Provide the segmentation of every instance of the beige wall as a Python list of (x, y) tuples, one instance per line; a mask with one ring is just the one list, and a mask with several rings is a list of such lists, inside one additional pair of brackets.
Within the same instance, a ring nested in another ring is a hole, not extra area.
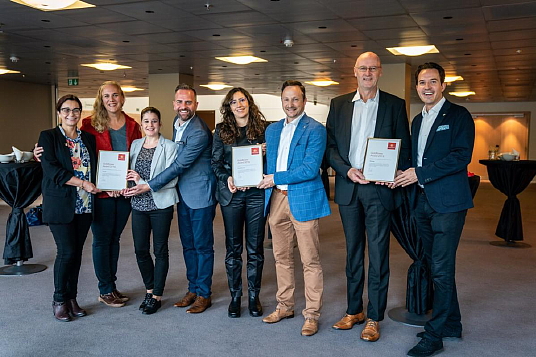
[(33, 148), (35, 142), (37, 142), (40, 132), (51, 127), (53, 118), (52, 91), (50, 85), (45, 85), (3, 80), (0, 79), (0, 154), (12, 153), (12, 145), (22, 150), (29, 150)]

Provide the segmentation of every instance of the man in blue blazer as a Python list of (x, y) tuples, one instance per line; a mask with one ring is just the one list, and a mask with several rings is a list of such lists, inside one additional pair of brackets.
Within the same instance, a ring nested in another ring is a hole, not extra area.
[(174, 120), (173, 140), (178, 144), (178, 152), (175, 161), (165, 170), (151, 180), (145, 185), (139, 185), (129, 190), (129, 195), (134, 195), (151, 190), (157, 192), (173, 179), (178, 177), (177, 189), (179, 194), (179, 201), (177, 208), (180, 235), (187, 272), (188, 290), (184, 297), (173, 306), (180, 307), (185, 307), (192, 305), (186, 312), (191, 313), (201, 313), (211, 306), (211, 289), (214, 261), (214, 249), (213, 223), (216, 203), (214, 194), (216, 185), (216, 180), (211, 167), (212, 134), (205, 123), (195, 113), (198, 104), (195, 90), (187, 84), (180, 84), (175, 90), (175, 97), (173, 104), (177, 116)]
[(272, 237), (273, 251), (276, 264), (276, 271), (278, 288), (276, 298), (278, 303), (275, 311), (262, 320), (267, 323), (275, 323), (285, 318), (294, 317), (294, 236), (297, 242), (303, 267), (306, 303), (303, 313), (305, 320), (301, 335), (308, 336), (314, 335), (318, 330), (318, 320), (322, 304), (323, 284), (323, 276), (319, 253), (319, 236), (318, 219), (331, 213), (327, 198), (320, 175), (320, 168), (326, 144), (326, 131), (323, 125), (304, 114), (306, 101), (305, 88), (300, 82), (288, 80), (283, 84), (281, 97), (283, 109), (287, 117), (269, 126), (265, 133), (266, 142), (267, 174), (257, 187), (267, 189), (265, 197), (265, 211), (270, 212), (269, 221)]
[(444, 69), (436, 63), (430, 62), (418, 67), (415, 76), (418, 95), (425, 104), (421, 114), (417, 115), (412, 122), (412, 166), (394, 180), (396, 185), (406, 186), (414, 183), (418, 184), (420, 193), (415, 210), (418, 234), (423, 244), (426, 259), (430, 268), (434, 289), (434, 297), (432, 318), (425, 324), (425, 331), (416, 335), (422, 338), (420, 342), (408, 352), (408, 356), (429, 356), (443, 348), (442, 338), (461, 338), (462, 326), (455, 281), (456, 253), (468, 209), (473, 207), (473, 203), (467, 175), (467, 166), (471, 161), (475, 135), (475, 126), (471, 115), (466, 108), (447, 101), (442, 94), (446, 87)]
[[(358, 87), (356, 91), (334, 98), (331, 103), (326, 126), (328, 137), (326, 156), (330, 166), (336, 171), (335, 186), (335, 201), (339, 206), (346, 242), (347, 254), (346, 266), (347, 288), (347, 310), (342, 319), (333, 325), (334, 329), (347, 330), (360, 323), (367, 322), (361, 333), (361, 339), (371, 342), (377, 341), (380, 337), (379, 322), (383, 320), (387, 302), (389, 274), (390, 213), (396, 208), (395, 199), (395, 192), (386, 185), (370, 183), (362, 174), (367, 138), (401, 139), (398, 170), (406, 170), (410, 165), (410, 136), (405, 103), (402, 99), (378, 89), (378, 81), (382, 74), (381, 61), (375, 53), (365, 52), (357, 58), (354, 71)], [(365, 263), (364, 256), (366, 243), (368, 246), (369, 265), (368, 274), (368, 302), (366, 320), (364, 311), (363, 296), (365, 280)]]

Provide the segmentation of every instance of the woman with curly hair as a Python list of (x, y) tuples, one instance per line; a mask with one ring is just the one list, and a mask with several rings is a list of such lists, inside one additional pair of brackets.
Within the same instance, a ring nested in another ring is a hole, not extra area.
[(232, 175), (232, 147), (259, 144), (265, 144), (264, 133), (266, 126), (266, 120), (255, 103), (252, 96), (244, 88), (233, 88), (228, 93), (222, 103), (220, 110), (223, 120), (216, 127), (213, 139), (212, 160), (212, 167), (218, 179), (216, 198), (220, 204), (224, 222), (226, 241), (226, 256), (225, 261), (229, 287), (232, 299), (228, 311), (228, 316), (232, 318), (240, 317), (241, 311), (242, 281), (241, 275), (242, 269), (242, 254), (244, 242), (244, 229), (247, 255), (247, 273), (250, 316), (262, 316), (262, 307), (259, 298), (264, 257), (263, 244), (265, 228), (264, 205), (264, 191), (255, 187), (236, 187)]
[[(93, 233), (93, 259), (95, 272), (99, 282), (98, 285), (100, 293), (98, 300), (111, 307), (122, 307), (129, 298), (119, 292), (116, 287), (116, 276), (120, 247), (119, 243), (121, 234), (128, 220), (131, 210), (130, 199), (121, 196), (119, 191), (108, 191), (96, 195), (94, 218), (91, 228)], [(100, 86), (94, 104), (92, 113), (90, 117), (83, 119), (81, 129), (95, 136), (97, 152), (101, 150), (129, 151), (131, 143), (135, 140), (141, 138), (140, 125), (132, 118), (122, 111), (125, 97), (119, 83), (112, 81), (107, 81)]]

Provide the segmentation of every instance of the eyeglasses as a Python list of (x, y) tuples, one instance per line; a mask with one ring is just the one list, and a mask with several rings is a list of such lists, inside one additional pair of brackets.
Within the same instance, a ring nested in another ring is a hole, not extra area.
[(365, 72), (370, 71), (372, 73), (373, 73), (377, 72), (380, 67), (381, 69), (381, 66), (374, 66), (368, 67), (364, 66), (361, 66), (357, 67), (358, 71), (362, 73), (367, 73)]
[(72, 112), (74, 116), (75, 115), (79, 115), (81, 113), (81, 109), (79, 108), (69, 109), (71, 108), (61, 108), (60, 110), (62, 114), (67, 115)]
[(247, 98), (243, 97), (236, 100), (232, 100), (229, 102), (230, 106), (234, 106), (238, 104), (238, 103), (243, 104), (247, 102)]

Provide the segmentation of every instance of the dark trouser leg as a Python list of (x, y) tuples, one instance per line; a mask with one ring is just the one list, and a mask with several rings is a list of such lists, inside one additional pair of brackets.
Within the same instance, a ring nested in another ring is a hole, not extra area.
[(242, 266), (243, 236), (245, 213), (245, 193), (239, 191), (234, 194), (230, 203), (226, 206), (221, 207), (225, 230), (226, 251), (225, 262), (229, 288), (232, 297), (238, 297), (242, 296), (242, 280), (241, 278)]
[(160, 210), (151, 211), (151, 219), (153, 230), (153, 251), (155, 256), (154, 279), (154, 287), (153, 294), (162, 297), (169, 268), (169, 252), (168, 243), (170, 227), (173, 216), (173, 206)]
[(128, 220), (131, 209), (130, 200), (122, 198), (96, 198), (94, 201), (94, 220), (92, 225), (93, 237), (93, 257), (95, 272), (99, 282), (99, 289), (101, 294), (107, 294), (112, 292), (116, 287), (115, 285), (120, 246), (119, 245), (120, 236)]
[(49, 226), (57, 246), (57, 254), (54, 267), (54, 281), (55, 289), (53, 301), (63, 302), (77, 297), (77, 286), (82, 254), (83, 246), (88, 233), (92, 218), (91, 214), (86, 214), (76, 215), (76, 213), (72, 222), (65, 224), (50, 224)]
[(367, 289), (368, 293), (367, 317), (377, 321), (383, 321), (387, 302), (389, 276), (389, 254), (390, 232), (390, 219), (391, 215), (390, 211), (386, 210), (380, 200), (377, 190), (378, 188), (372, 185), (360, 186), (358, 193), (365, 212), (365, 221), (367, 236), (369, 263)]
[(132, 212), (132, 231), (136, 258), (139, 269), (146, 289), (151, 291), (154, 287), (154, 266), (152, 258), (150, 254), (150, 235), (152, 226), (149, 214), (151, 212), (142, 212), (134, 209)]
[(347, 250), (346, 263), (347, 291), (347, 303), (348, 305), (346, 313), (352, 315), (357, 314), (363, 311), (363, 294), (365, 273), (364, 268), (364, 253), (366, 241), (365, 231), (364, 212), (363, 208), (357, 197), (356, 188), (355, 188), (353, 197), (349, 205), (339, 205), (339, 210), (342, 222), (346, 240), (346, 252)]
[(261, 286), (262, 274), (264, 262), (264, 248), (263, 246), (265, 230), (264, 203), (264, 190), (260, 190), (255, 188), (250, 188), (246, 193), (246, 211), (245, 224), (246, 240), (247, 262), (248, 294), (250, 297), (259, 295)]
[(456, 252), (465, 221), (466, 211), (450, 213), (439, 213), (433, 210), (428, 203), (425, 195), (420, 195), (416, 213), (416, 220), (420, 239), (422, 240), (426, 259), (430, 267), (434, 289), (434, 297), (432, 317), (425, 326), (425, 335), (428, 339), (436, 341), (441, 340), (444, 327), (448, 324), (451, 328), (461, 330), (461, 316), (458, 303), (455, 279)]

